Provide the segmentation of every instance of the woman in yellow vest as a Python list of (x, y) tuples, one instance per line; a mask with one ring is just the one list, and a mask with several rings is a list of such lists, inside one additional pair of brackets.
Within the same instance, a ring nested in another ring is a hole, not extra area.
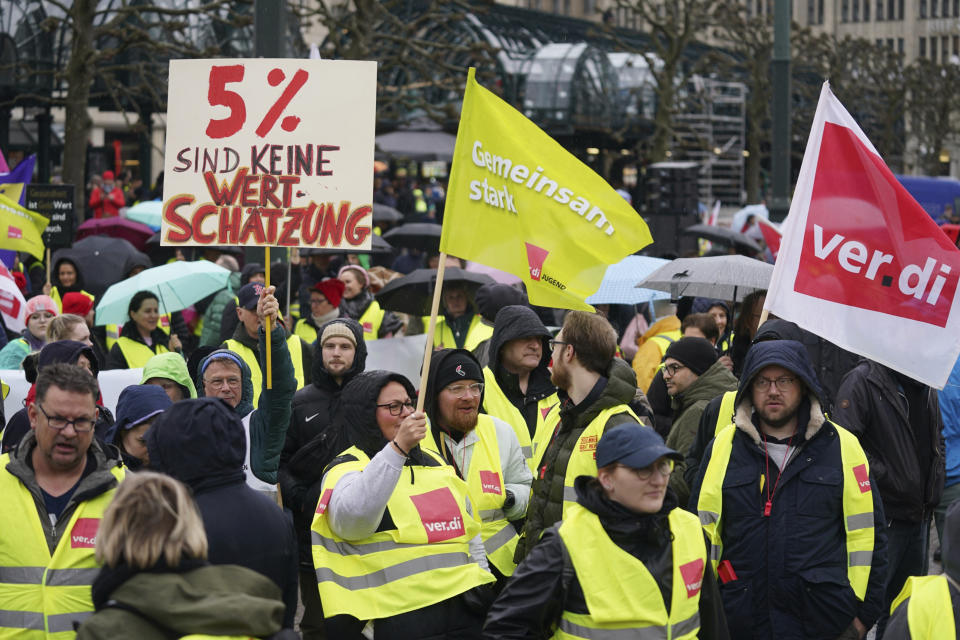
[(492, 593), (487, 585), (495, 580), (487, 569), (479, 519), (470, 508), (467, 485), (437, 454), (418, 446), (426, 434), (426, 418), (422, 412), (413, 413), (415, 389), (403, 375), (382, 371), (369, 371), (352, 378), (341, 393), (341, 406), (332, 428), (340, 430), (352, 445), (329, 464), (319, 491), (319, 501), (312, 525), (313, 557), (328, 638), (359, 640), (366, 622), (373, 621), (375, 640), (414, 640), (430, 638), (478, 639)]
[(375, 299), (370, 289), (370, 276), (364, 268), (358, 265), (345, 265), (339, 270), (338, 277), (344, 284), (344, 291), (340, 306), (342, 314), (358, 321), (362, 326), (365, 341), (392, 337), (403, 327), (401, 322), (393, 312), (383, 310)]
[(62, 299), (67, 293), (76, 292), (81, 294), (93, 301), (94, 295), (84, 290), (82, 275), (76, 263), (70, 258), (62, 257), (55, 262), (52, 272), (53, 285), (45, 284), (43, 288), (43, 294), (51, 296), (58, 308), (59, 312), (62, 312)]
[(528, 554), (489, 611), (484, 637), (501, 639), (540, 638), (576, 639), (605, 638), (725, 639), (729, 637), (717, 584), (709, 567), (706, 542), (698, 518), (678, 507), (676, 495), (667, 487), (675, 462), (683, 457), (668, 447), (652, 428), (627, 423), (604, 433), (596, 448), (597, 476), (579, 476), (576, 481), (577, 504), (570, 508), (563, 521), (546, 531), (537, 546)]
[(179, 339), (175, 333), (168, 334), (158, 327), (159, 303), (157, 295), (149, 291), (139, 291), (132, 297), (128, 307), (129, 319), (124, 325), (119, 338), (108, 354), (106, 369), (142, 368), (150, 358), (157, 354), (173, 351), (180, 352), (182, 347)]
[(80, 640), (105, 640), (115, 638), (233, 638), (273, 638), (277, 640), (296, 637), (292, 630), (281, 631), (285, 607), (278, 587), (269, 579), (247, 568), (233, 565), (210, 565), (207, 561), (208, 544), (201, 516), (186, 487), (174, 478), (153, 472), (145, 471), (128, 475), (105, 512), (96, 536), (96, 559), (105, 565), (93, 584), (91, 595), (96, 612), (81, 625), (76, 637)]

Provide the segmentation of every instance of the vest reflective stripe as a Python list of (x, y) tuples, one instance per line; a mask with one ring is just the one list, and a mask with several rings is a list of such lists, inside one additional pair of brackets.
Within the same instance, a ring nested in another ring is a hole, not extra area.
[(702, 530), (695, 516), (676, 508), (667, 517), (673, 535), (671, 592), (669, 612), (656, 579), (642, 562), (615, 544), (603, 528), (597, 515), (577, 503), (569, 509), (558, 531), (569, 554), (586, 602), (589, 614), (578, 614), (563, 610), (559, 627), (553, 638), (573, 638), (634, 638), (695, 639), (699, 630), (699, 599), (706, 559)]
[[(472, 506), (481, 516), (481, 536), (488, 560), (504, 575), (511, 576), (516, 568), (513, 558), (519, 538), (515, 529), (506, 518), (503, 507), (506, 497), (505, 484), (496, 429), (491, 416), (480, 413), (475, 430), (478, 440), (472, 447), (470, 462), (465, 478)], [(420, 446), (436, 451), (440, 450), (430, 430)]]
[[(63, 310), (62, 300), (57, 287), (53, 286), (49, 295), (55, 302), (60, 313), (63, 313), (62, 308)], [(88, 298), (92, 303), (95, 299), (95, 296), (87, 291), (82, 290), (78, 293), (80, 293)]]
[[(843, 476), (843, 516), (847, 554), (847, 577), (853, 591), (860, 600), (864, 599), (871, 569), (874, 544), (874, 516), (872, 492), (868, 480), (863, 488), (857, 479), (855, 470), (861, 467), (865, 478), (869, 473), (869, 463), (855, 436), (838, 425), (833, 425), (839, 437)], [(701, 524), (711, 544), (710, 557), (715, 573), (722, 554), (722, 514), (723, 486), (737, 428), (734, 424), (721, 430), (714, 440), (712, 453), (705, 472), (697, 507)]]
[[(474, 314), (469, 325), (463, 348), (469, 351), (475, 350), (480, 343), (491, 338), (493, 333), (493, 327), (483, 322), (479, 314)], [(444, 316), (438, 316), (434, 336), (434, 346), (448, 348), (456, 348), (456, 343), (453, 333)], [(425, 329), (429, 326), (429, 316), (424, 316), (423, 320)]]
[[(115, 488), (79, 504), (70, 518), (57, 523), (63, 532), (51, 557), (32, 493), (17, 478), (5, 470), (10, 460), (9, 455), (0, 456), (0, 496), (6, 521), (20, 523), (15, 529), (0, 527), (0, 637), (17, 637), (60, 640), (74, 637), (73, 623), (80, 621), (92, 613), (91, 586), (100, 570), (94, 556), (97, 526), (115, 492)], [(122, 481), (125, 472), (120, 467), (111, 470), (118, 481)]]
[[(251, 381), (253, 389), (253, 406), (257, 408), (263, 384), (263, 375), (255, 351), (235, 339), (230, 339), (225, 342), (226, 348), (238, 354), (247, 364), (251, 372)], [(301, 343), (299, 336), (291, 335), (286, 341), (293, 366), (298, 390), (304, 387), (304, 378)]]
[(718, 414), (714, 435), (715, 437), (725, 427), (733, 423), (734, 413), (734, 402), (738, 391), (728, 391), (723, 394), (722, 400)]
[(309, 344), (316, 342), (318, 335), (317, 329), (307, 323), (307, 319), (300, 319), (295, 323), (294, 335), (295, 335), (301, 338)]
[(145, 344), (124, 336), (121, 336), (116, 343), (120, 348), (129, 369), (141, 368), (145, 366), (146, 362), (155, 355), (169, 352), (168, 348), (161, 344), (155, 342), (153, 349)]
[(890, 611), (891, 615), (907, 599), (907, 619), (911, 640), (937, 640), (943, 638), (956, 639), (956, 622), (954, 618), (952, 602), (947, 578), (942, 575), (908, 577), (903, 589), (893, 602)]
[[(468, 542), (481, 531), (481, 524), (467, 512), (468, 485), (458, 477), (450, 465), (405, 467), (386, 505), (395, 528), (388, 531), (379, 531), (364, 540), (348, 541), (337, 536), (330, 527), (326, 514), (326, 508), (340, 478), (351, 471), (363, 471), (370, 459), (355, 446), (344, 452), (357, 460), (335, 465), (325, 476), (321, 496), (312, 525), (312, 551), (319, 592), (326, 616), (346, 614), (365, 620), (385, 618), (440, 602), (481, 584), (493, 582), (495, 578), (470, 559)], [(426, 449), (420, 448), (423, 453), (441, 460)]]
[(381, 308), (377, 301), (373, 300), (359, 319), (358, 321), (363, 330), (363, 336), (366, 341), (378, 339), (380, 327), (382, 323), (385, 313)]
[(495, 375), (489, 367), (485, 367), (483, 371), (485, 383), (483, 409), (484, 413), (501, 419), (512, 427), (520, 444), (523, 455), (532, 472), (536, 468), (534, 453), (536, 449), (540, 449), (544, 439), (548, 438), (551, 430), (542, 428), (547, 416), (552, 408), (560, 402), (556, 392), (538, 401), (536, 427), (533, 439), (531, 438), (527, 424), (519, 410), (511, 403), (497, 383)]

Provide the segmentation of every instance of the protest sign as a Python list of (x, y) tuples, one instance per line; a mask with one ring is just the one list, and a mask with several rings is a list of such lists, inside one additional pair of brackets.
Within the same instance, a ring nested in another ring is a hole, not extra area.
[(960, 252), (893, 175), (870, 141), (824, 83), (788, 216), (783, 225), (780, 249), (764, 308), (846, 349), (869, 358), (931, 386), (942, 388), (960, 353), (960, 313), (957, 309), (960, 271)]
[(42, 235), (45, 246), (49, 249), (69, 247), (73, 241), (75, 229), (74, 196), (74, 186), (59, 184), (31, 184), (26, 186), (26, 208), (49, 219), (48, 224)]
[(371, 243), (373, 162), (375, 122), (376, 62), (270, 59), (171, 60), (161, 236), (162, 245), (227, 245), (324, 247), (344, 249), (369, 249)]

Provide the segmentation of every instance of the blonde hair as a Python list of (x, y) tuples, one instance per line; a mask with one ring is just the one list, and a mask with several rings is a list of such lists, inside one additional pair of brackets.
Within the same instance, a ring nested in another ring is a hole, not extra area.
[(84, 324), (85, 320), (81, 316), (73, 314), (62, 314), (52, 319), (47, 326), (46, 335), (47, 342), (53, 342), (67, 339), (72, 333), (75, 326), (80, 324)]
[(113, 567), (124, 561), (135, 569), (147, 569), (156, 565), (161, 558), (171, 567), (176, 567), (184, 556), (201, 560), (207, 557), (208, 545), (203, 523), (198, 510), (186, 487), (174, 478), (153, 472), (128, 473), (105, 512), (97, 536), (95, 556), (98, 562)]

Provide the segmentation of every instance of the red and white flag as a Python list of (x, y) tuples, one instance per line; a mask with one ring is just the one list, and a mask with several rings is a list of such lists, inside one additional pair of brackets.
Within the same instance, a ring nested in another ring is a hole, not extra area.
[(850, 351), (875, 360), (935, 388), (943, 388), (960, 352), (960, 312), (958, 306), (960, 252), (900, 184), (861, 129), (824, 83), (788, 217), (782, 225), (783, 238), (764, 308)]
[(772, 256), (774, 261), (777, 259), (782, 241), (782, 232), (775, 224), (758, 216), (756, 219), (757, 226), (762, 236), (764, 241)]
[(26, 328), (25, 306), (26, 302), (19, 288), (10, 273), (4, 265), (0, 264), (0, 313), (2, 313), (4, 323), (7, 329), (14, 332), (19, 332)]

